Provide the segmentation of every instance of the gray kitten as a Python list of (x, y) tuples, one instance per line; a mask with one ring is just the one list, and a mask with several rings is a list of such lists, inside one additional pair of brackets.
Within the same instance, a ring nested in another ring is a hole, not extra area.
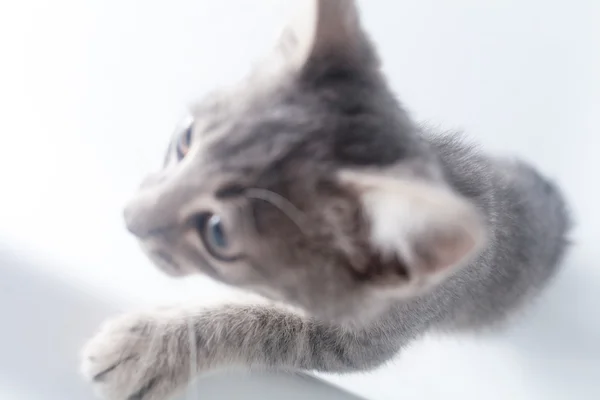
[(164, 270), (176, 276), (199, 272), (274, 301), (255, 304), (229, 304), (212, 307), (182, 307), (124, 316), (107, 324), (85, 349), (84, 371), (101, 397), (112, 400), (160, 400), (178, 394), (196, 374), (234, 366), (332, 372), (365, 371), (388, 361), (411, 341), (430, 331), (479, 330), (499, 323), (538, 293), (556, 272), (564, 254), (569, 223), (565, 205), (558, 189), (523, 162), (489, 157), (454, 135), (440, 135), (418, 128), (394, 97), (381, 73), (376, 51), (360, 26), (356, 6), (351, 0), (313, 0), (301, 2), (305, 8), (283, 36), (276, 50), (239, 86), (206, 99), (193, 108), (192, 118), (173, 139), (162, 171), (148, 178), (124, 212), (128, 229), (139, 238), (147, 254)]

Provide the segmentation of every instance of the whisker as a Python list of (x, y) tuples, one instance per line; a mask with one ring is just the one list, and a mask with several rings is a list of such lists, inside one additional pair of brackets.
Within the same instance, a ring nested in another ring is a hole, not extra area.
[(292, 203), (284, 197), (276, 193), (266, 189), (248, 188), (244, 192), (247, 197), (265, 201), (276, 207), (285, 215), (299, 228), (302, 233), (306, 235), (308, 231), (307, 227), (304, 222), (305, 218), (304, 213), (300, 210)]
[(250, 219), (254, 219), (254, 216), (251, 212), (250, 218), (249, 218), (246, 218), (245, 207), (236, 203), (236, 212), (243, 217), (238, 219), (239, 221), (239, 229), (242, 234), (249, 236), (257, 234), (256, 227), (256, 221), (253, 223), (251, 223)]

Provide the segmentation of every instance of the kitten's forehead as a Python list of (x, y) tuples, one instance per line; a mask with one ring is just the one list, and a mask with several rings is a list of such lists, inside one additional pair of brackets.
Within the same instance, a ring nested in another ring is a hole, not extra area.
[(290, 87), (290, 83), (286, 82), (276, 87), (273, 85), (269, 93), (258, 93), (247, 85), (226, 93), (221, 92), (218, 96), (193, 109), (198, 139), (202, 150), (199, 154), (205, 164), (218, 167), (221, 171), (230, 173), (236, 171), (246, 175), (258, 172), (264, 167), (281, 161), (293, 152), (300, 151), (302, 147), (313, 141), (318, 130), (322, 127), (320, 123), (321, 117), (304, 95)]

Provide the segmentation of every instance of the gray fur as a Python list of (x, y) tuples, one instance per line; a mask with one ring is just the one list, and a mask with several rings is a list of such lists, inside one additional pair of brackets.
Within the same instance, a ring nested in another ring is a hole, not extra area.
[[(347, 29), (348, 38), (337, 35), (333, 44), (322, 38), (305, 59), (282, 68), (267, 85), (260, 69), (235, 91), (208, 98), (193, 109), (194, 125), (192, 149), (181, 162), (176, 159), (176, 144), (170, 144), (164, 170), (147, 180), (126, 210), (127, 227), (139, 238), (150, 257), (162, 268), (175, 275), (202, 272), (218, 280), (292, 306), (296, 311), (277, 303), (176, 309), (124, 316), (106, 326), (86, 347), (84, 371), (105, 399), (163, 399), (182, 389), (195, 374), (232, 366), (337, 372), (361, 371), (380, 366), (411, 341), (430, 331), (480, 330), (502, 322), (531, 299), (554, 277), (565, 251), (569, 221), (560, 190), (523, 161), (493, 158), (454, 134), (431, 132), (414, 124), (388, 88), (373, 47), (360, 29)], [(443, 190), (466, 205), (475, 223), (465, 228), (480, 245), (454, 265), (439, 273), (440, 252), (434, 237), (448, 227), (440, 221), (407, 242), (417, 261), (400, 253), (391, 258), (382, 253), (370, 235), (375, 223), (365, 212), (361, 191), (339, 179), (341, 171), (365, 172)], [(196, 231), (197, 216), (208, 211), (224, 217), (230, 238), (243, 257), (230, 262), (218, 261), (204, 249)], [(329, 0), (328, 5), (350, 14), (355, 11), (351, 1)], [(442, 273), (435, 285), (420, 287), (418, 281)], [(480, 223), (486, 233), (480, 237), (475, 233)], [(357, 23), (357, 19), (347, 18), (337, 24)], [(336, 18), (326, 11), (320, 10), (326, 18)]]

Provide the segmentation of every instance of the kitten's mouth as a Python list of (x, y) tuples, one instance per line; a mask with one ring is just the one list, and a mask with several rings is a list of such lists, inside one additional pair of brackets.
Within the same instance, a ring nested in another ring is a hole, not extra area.
[(160, 250), (156, 250), (153, 252), (153, 256), (163, 264), (169, 265), (174, 271), (180, 271), (180, 268), (176, 261), (169, 254), (164, 251)]
[(168, 275), (174, 277), (181, 277), (187, 275), (179, 263), (167, 252), (159, 248), (155, 248), (146, 244), (142, 244), (142, 248), (146, 254), (150, 259), (160, 270), (164, 272)]

